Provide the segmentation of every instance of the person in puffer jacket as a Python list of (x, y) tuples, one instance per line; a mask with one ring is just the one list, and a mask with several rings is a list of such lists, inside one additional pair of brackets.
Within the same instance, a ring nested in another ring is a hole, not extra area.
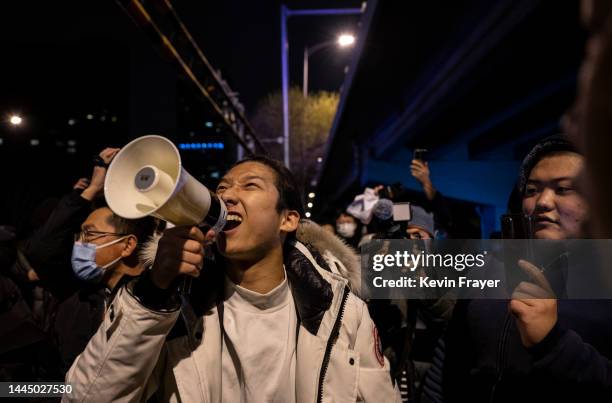
[[(380, 351), (378, 334), (364, 302), (357, 297), (360, 288), (359, 259), (342, 242), (313, 223), (299, 220), (304, 208), (292, 173), (279, 162), (263, 157), (252, 157), (235, 164), (220, 181), (217, 192), (228, 208), (227, 224), (219, 234), (209, 231), (205, 234), (196, 227), (178, 227), (167, 230), (158, 242), (149, 246), (147, 253), (153, 267), (137, 280), (125, 286), (109, 308), (105, 320), (69, 372), (66, 381), (73, 385), (73, 393), (63, 396), (64, 401), (108, 402), (112, 401), (231, 402), (399, 402), (399, 391), (393, 386), (388, 363)], [(176, 291), (185, 275), (194, 277), (189, 293), (181, 295)], [(204, 259), (204, 249), (214, 238), (214, 260)]]

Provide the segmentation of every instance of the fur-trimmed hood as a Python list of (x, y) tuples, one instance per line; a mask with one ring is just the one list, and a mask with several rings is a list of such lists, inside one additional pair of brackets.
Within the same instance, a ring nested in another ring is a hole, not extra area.
[(351, 291), (360, 297), (361, 293), (361, 262), (360, 257), (356, 251), (337, 236), (325, 230), (320, 226), (312, 221), (304, 219), (300, 221), (296, 236), (298, 241), (309, 246), (321, 255), (325, 260), (329, 266), (330, 270), (348, 280)]

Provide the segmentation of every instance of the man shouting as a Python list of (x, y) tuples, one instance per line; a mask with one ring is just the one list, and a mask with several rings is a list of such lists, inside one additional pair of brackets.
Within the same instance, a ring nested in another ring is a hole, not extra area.
[[(217, 402), (300, 402), (399, 401), (399, 394), (392, 384), (388, 363), (380, 351), (377, 333), (364, 303), (352, 292), (359, 288), (359, 260), (344, 244), (312, 223), (300, 220), (303, 210), (297, 186), (291, 172), (279, 162), (262, 157), (254, 157), (237, 163), (220, 181), (216, 194), (227, 204), (228, 222), (220, 234), (203, 233), (196, 227), (179, 227), (167, 230), (159, 241), (153, 265), (141, 278), (125, 287), (114, 301), (112, 310), (66, 377), (75, 391), (64, 400), (95, 401), (145, 401), (155, 396), (160, 401)], [(176, 290), (184, 275), (195, 277), (189, 294), (181, 298)], [(204, 259), (204, 249), (214, 238), (213, 259)]]

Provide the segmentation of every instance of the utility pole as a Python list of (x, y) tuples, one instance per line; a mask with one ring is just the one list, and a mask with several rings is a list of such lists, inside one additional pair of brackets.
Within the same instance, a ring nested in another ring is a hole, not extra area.
[(287, 30), (287, 22), (289, 17), (294, 16), (311, 16), (334, 15), (358, 15), (362, 13), (362, 8), (326, 9), (310, 9), (292, 10), (281, 4), (281, 59), (282, 81), (283, 120), (284, 164), (290, 169), (290, 155), (289, 108), (289, 73), (288, 64), (289, 44)]

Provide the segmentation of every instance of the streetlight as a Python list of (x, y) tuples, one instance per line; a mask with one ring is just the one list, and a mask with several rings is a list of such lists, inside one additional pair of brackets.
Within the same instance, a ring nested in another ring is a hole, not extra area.
[(11, 115), (9, 119), (10, 124), (11, 124), (14, 126), (18, 126), (22, 124), (23, 120), (19, 115)]
[(329, 9), (312, 9), (292, 10), (281, 4), (281, 57), (281, 61), (283, 112), (283, 146), (284, 162), (286, 167), (290, 169), (289, 146), (289, 77), (289, 63), (288, 59), (289, 49), (289, 44), (287, 26), (288, 19), (292, 16), (310, 16), (333, 15), (360, 15), (365, 9), (365, 2), (361, 8)]
[(309, 65), (308, 63), (309, 57), (318, 51), (325, 48), (335, 44), (342, 48), (345, 48), (351, 46), (355, 43), (355, 39), (354, 35), (345, 33), (340, 35), (336, 39), (323, 42), (311, 47), (306, 46), (304, 49), (303, 68), (303, 96), (306, 98), (308, 95), (308, 69)]
[(338, 45), (341, 47), (345, 47), (353, 45), (355, 41), (355, 39), (354, 35), (350, 34), (343, 34), (338, 37)]

